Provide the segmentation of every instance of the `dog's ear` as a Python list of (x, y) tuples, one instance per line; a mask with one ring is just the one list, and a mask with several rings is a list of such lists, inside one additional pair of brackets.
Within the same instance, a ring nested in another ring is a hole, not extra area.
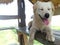
[(33, 6), (33, 11), (35, 12), (37, 8), (37, 4), (36, 2)]
[(33, 5), (33, 8), (34, 12), (35, 12), (38, 6), (39, 5), (37, 4), (42, 2), (38, 1)]
[(36, 10), (37, 6), (35, 3), (33, 6), (33, 10)]
[(53, 13), (54, 11), (55, 13), (55, 8), (53, 3), (51, 3)]

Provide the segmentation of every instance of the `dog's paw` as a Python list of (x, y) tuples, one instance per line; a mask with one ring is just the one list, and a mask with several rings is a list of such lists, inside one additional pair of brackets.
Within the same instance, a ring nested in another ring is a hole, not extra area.
[(46, 37), (47, 40), (53, 42), (55, 41), (55, 37), (51, 36), (52, 37)]
[(55, 41), (55, 37), (52, 37), (52, 40), (50, 41), (54, 42)]

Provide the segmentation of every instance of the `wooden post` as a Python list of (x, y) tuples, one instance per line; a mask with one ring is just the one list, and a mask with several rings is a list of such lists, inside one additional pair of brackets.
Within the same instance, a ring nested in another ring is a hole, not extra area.
[(20, 44), (21, 45), (28, 45), (28, 40), (27, 35), (18, 31), (17, 30), (18, 36), (18, 40)]
[(25, 45), (28, 45), (28, 39), (26, 34), (23, 34), (24, 40)]

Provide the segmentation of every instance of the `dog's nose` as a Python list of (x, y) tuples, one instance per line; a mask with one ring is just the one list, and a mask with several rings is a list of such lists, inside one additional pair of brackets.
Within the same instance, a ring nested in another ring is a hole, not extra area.
[(49, 14), (47, 12), (45, 15), (45, 18), (49, 18)]

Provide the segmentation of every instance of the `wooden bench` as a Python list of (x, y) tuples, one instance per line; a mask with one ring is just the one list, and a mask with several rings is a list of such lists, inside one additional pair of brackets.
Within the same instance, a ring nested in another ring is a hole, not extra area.
[[(45, 45), (60, 45), (60, 31), (57, 31), (57, 30), (53, 30), (54, 36), (56, 40), (55, 41), (54, 43), (53, 42), (49, 42), (49, 41), (45, 40), (45, 36), (44, 33), (41, 33), (38, 31), (36, 32), (35, 39), (41, 43)], [(21, 33), (26, 36), (22, 38), (22, 40), (26, 38), (27, 40), (29, 40), (27, 39), (27, 35), (29, 35), (29, 33), (27, 32), (27, 27), (20, 27), (19, 29), (15, 29), (18, 30)], [(26, 42), (24, 43), (24, 45), (25, 45), (25, 43), (28, 43)], [(23, 43), (22, 41), (21, 43)], [(26, 34), (26, 35), (25, 35)], [(25, 40), (26, 41), (26, 40)]]

